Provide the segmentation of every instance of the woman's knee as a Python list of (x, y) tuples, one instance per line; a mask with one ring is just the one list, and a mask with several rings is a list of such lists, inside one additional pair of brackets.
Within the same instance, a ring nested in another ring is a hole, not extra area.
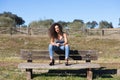
[(49, 47), (53, 47), (53, 45), (51, 44), (49, 44)]
[(51, 49), (52, 49), (53, 45), (51, 44), (49, 44), (48, 48)]
[(66, 46), (65, 44), (65, 48), (69, 48), (71, 47), (67, 44)]

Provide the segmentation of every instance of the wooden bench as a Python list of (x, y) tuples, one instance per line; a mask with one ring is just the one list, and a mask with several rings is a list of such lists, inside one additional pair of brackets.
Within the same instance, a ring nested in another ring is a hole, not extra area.
[[(95, 68), (100, 68), (100, 65), (99, 64), (91, 63), (91, 60), (97, 60), (98, 58), (97, 52), (93, 50), (83, 50), (85, 51), (77, 50), (70, 50), (69, 60), (69, 64), (70, 64), (72, 65), (66, 66), (64, 65), (66, 64), (56, 64), (53, 66), (49, 66), (49, 63), (37, 63), (32, 61), (35, 60), (49, 60), (50, 58), (49, 59), (49, 54), (48, 50), (29, 50), (21, 49), (20, 53), (21, 59), (26, 60), (27, 60), (27, 62), (21, 63), (18, 65), (18, 68), (22, 69), (26, 69), (27, 76), (27, 80), (31, 80), (32, 78), (33, 71), (31, 70), (36, 69), (87, 69), (87, 73), (86, 71), (87, 76), (87, 80), (92, 80), (93, 74), (92, 69)], [(64, 52), (60, 51), (56, 51), (54, 54), (55, 61), (56, 60), (64, 60), (65, 56), (64, 57)], [(85, 62), (86, 63), (81, 63), (71, 64), (70, 61), (71, 60), (76, 60), (74, 61), (84, 60)]]

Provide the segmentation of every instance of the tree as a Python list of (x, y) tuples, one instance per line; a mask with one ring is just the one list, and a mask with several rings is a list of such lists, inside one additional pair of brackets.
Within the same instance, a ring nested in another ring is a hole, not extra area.
[(83, 24), (84, 23), (83, 20), (76, 19), (72, 22), (79, 22)]
[(109, 23), (106, 21), (102, 21), (99, 23), (99, 27), (100, 29), (105, 28), (113, 28), (113, 26), (111, 22)]
[(7, 27), (11, 26), (10, 27), (14, 25), (10, 23), (14, 23), (14, 22), (11, 18), (7, 17), (0, 16), (0, 27)]
[(51, 19), (47, 19), (43, 21), (41, 22), (43, 22), (43, 26), (49, 28), (47, 27), (51, 26), (51, 24), (55, 21)]
[(112, 22), (109, 23), (109, 28), (113, 28)]
[(98, 24), (96, 21), (92, 21), (91, 25), (93, 26), (90, 28), (95, 28)]
[(74, 22), (69, 23), (69, 26), (74, 29), (83, 29), (84, 24), (83, 20), (76, 19), (74, 20), (72, 21)]
[(30, 22), (28, 26), (32, 28), (33, 27), (39, 27), (40, 25), (39, 26), (37, 21), (32, 21), (31, 24)]
[[(1, 13), (0, 16), (4, 17), (8, 17), (12, 19), (15, 25), (21, 25), (25, 23), (25, 21), (20, 17), (15, 14), (13, 14), (10, 12), (3, 12), (5, 13)], [(12, 24), (13, 24), (13, 23), (12, 22)]]
[(64, 27), (68, 26), (67, 25), (67, 22), (62, 21), (58, 21), (58, 23), (62, 25)]
[(96, 21), (91, 21), (93, 22), (88, 22), (86, 23), (87, 27), (91, 29), (95, 28), (98, 24)]
[(51, 26), (51, 24), (55, 21), (52, 19), (47, 19), (45, 20), (33, 21), (29, 24), (30, 27), (34, 27), (45, 28), (49, 28), (47, 27)]
[(120, 26), (120, 19), (119, 17), (119, 21), (118, 25)]

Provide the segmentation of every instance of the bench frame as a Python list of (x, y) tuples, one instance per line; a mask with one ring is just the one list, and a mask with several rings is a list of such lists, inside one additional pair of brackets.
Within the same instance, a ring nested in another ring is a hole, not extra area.
[[(87, 80), (92, 80), (93, 74), (92, 69), (99, 68), (100, 68), (100, 65), (99, 64), (91, 63), (91, 60), (97, 60), (98, 58), (98, 54), (97, 56), (96, 51), (90, 50), (81, 51), (71, 50), (70, 51), (71, 54), (70, 55), (71, 58), (70, 59), (78, 61), (76, 60), (83, 60), (87, 61), (85, 63), (77, 64), (72, 64), (68, 66), (65, 66), (65, 64), (60, 64), (52, 66), (49, 66), (48, 63), (34, 63), (33, 60), (42, 59), (42, 58), (49, 59), (49, 56), (48, 51), (44, 50), (43, 51), (39, 50), (23, 50), (22, 48), (21, 53), (21, 58), (28, 61), (25, 63), (20, 63), (18, 66), (18, 68), (22, 69), (26, 69), (27, 76), (27, 80), (31, 80), (33, 78), (32, 74), (33, 76), (33, 69), (49, 69), (47, 70), (52, 69), (87, 69), (87, 73), (86, 71), (87, 76)], [(64, 56), (60, 54), (61, 55), (54, 55), (56, 59), (63, 60)], [(54, 53), (59, 53), (59, 51), (58, 51)], [(47, 57), (46, 55), (45, 57), (45, 53), (47, 53)], [(44, 55), (38, 55), (40, 54), (44, 54)], [(61, 50), (60, 53), (62, 53)], [(76, 54), (78, 55), (75, 55)]]

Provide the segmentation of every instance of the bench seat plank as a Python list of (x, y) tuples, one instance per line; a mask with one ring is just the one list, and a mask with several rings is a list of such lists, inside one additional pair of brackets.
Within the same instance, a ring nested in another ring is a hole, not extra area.
[(40, 69), (83, 69), (92, 68), (90, 69), (95, 68), (100, 68), (100, 65), (99, 64), (91, 63), (86, 63), (76, 64), (72, 64), (68, 66), (65, 66), (65, 64), (57, 64), (53, 66), (49, 66), (49, 64), (41, 63), (20, 63), (18, 66), (18, 68), (23, 69), (34, 69), (32, 68), (37, 69), (37, 68)]

